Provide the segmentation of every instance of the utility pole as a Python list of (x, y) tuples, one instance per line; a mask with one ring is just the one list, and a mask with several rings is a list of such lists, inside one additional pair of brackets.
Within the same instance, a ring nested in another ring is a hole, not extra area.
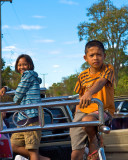
[(2, 88), (2, 71), (1, 73), (2, 65), (2, 34), (1, 29), (2, 31), (1, 27), (2, 29), (1, 24), (1, 7), (2, 3), (1, 2), (10, 1), (8, 2), (12, 3), (12, 0), (0, 0), (0, 89)]
[(45, 76), (48, 74), (46, 73), (44, 74), (40, 74), (43, 75), (43, 86), (45, 89)]

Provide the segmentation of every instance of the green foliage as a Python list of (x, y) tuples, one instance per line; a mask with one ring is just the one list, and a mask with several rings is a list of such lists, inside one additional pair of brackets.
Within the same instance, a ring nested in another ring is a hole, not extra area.
[[(11, 88), (12, 89), (16, 89), (21, 77), (20, 74), (17, 73), (10, 68), (10, 66), (5, 67), (5, 63), (3, 59), (2, 60), (2, 86), (7, 86)], [(2, 102), (8, 101), (12, 101), (12, 97), (6, 96), (6, 94), (3, 98), (2, 96)]]
[(11, 70), (10, 66), (6, 67), (2, 72), (2, 86), (7, 86), (13, 89), (16, 89), (18, 84), (20, 80), (20, 76), (21, 78), (20, 74), (16, 73), (16, 72)]
[(13, 89), (17, 89), (16, 88), (19, 82), (21, 77), (20, 74), (17, 73), (10, 68), (10, 66), (5, 67), (5, 63), (3, 59), (2, 60), (2, 86), (7, 86)]
[(56, 96), (60, 96), (64, 95), (64, 84), (62, 83), (53, 83), (53, 84), (50, 88), (49, 86), (49, 91), (48, 89), (46, 93), (47, 97), (51, 97), (52, 95), (52, 97)]
[(46, 93), (47, 97), (54, 96), (58, 96), (71, 95), (75, 94), (74, 92), (74, 88), (77, 80), (78, 74), (79, 73), (72, 75), (68, 77), (64, 77), (62, 78), (62, 82), (60, 83), (52, 83), (54, 84), (50, 87), (49, 88)]
[(89, 22), (84, 22), (79, 24), (78, 27), (78, 33), (79, 39), (80, 41), (84, 40), (84, 39), (88, 41), (90, 40), (97, 39), (103, 42), (105, 46), (107, 55), (106, 62), (110, 63), (114, 66), (115, 72), (116, 81), (116, 85), (117, 87), (118, 79), (118, 73), (121, 65), (127, 64), (128, 62), (128, 57), (126, 53), (127, 49), (128, 41), (128, 7), (126, 6), (123, 7), (118, 9), (114, 6), (110, 0), (100, 0), (99, 3), (94, 3), (88, 10), (87, 16), (89, 17)]
[(119, 81), (117, 86), (115, 90), (115, 95), (117, 96), (124, 95), (128, 95), (128, 66), (125, 66), (121, 68), (119, 72)]
[(85, 62), (81, 65), (81, 69), (82, 71), (88, 68), (89, 68), (89, 64), (86, 62)]
[(74, 89), (77, 79), (78, 75), (77, 74), (73, 74), (75, 75), (72, 75), (66, 78), (62, 78), (64, 79), (62, 80), (64, 84), (65, 88), (65, 94), (69, 95), (73, 95), (74, 93)]

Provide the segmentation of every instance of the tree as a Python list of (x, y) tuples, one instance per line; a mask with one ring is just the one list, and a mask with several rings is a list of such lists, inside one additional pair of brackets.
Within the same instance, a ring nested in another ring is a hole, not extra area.
[(79, 40), (81, 41), (84, 39), (88, 41), (90, 40), (97, 39), (103, 42), (105, 46), (107, 55), (106, 62), (110, 63), (114, 66), (115, 72), (116, 85), (117, 87), (119, 69), (123, 66), (128, 64), (128, 57), (126, 53), (128, 42), (128, 7), (124, 6), (119, 9), (114, 6), (110, 0), (100, 0), (99, 3), (96, 3), (91, 6), (88, 10), (87, 16), (89, 17), (89, 22), (84, 22), (79, 24), (78, 27), (78, 32)]
[(53, 96), (51, 97), (56, 96), (60, 96), (64, 95), (65, 91), (64, 88), (64, 84), (62, 83), (53, 83), (51, 87), (50, 86), (48, 91), (47, 89), (46, 95), (49, 96)]
[(62, 80), (62, 82), (58, 83), (53, 83), (51, 87), (49, 87), (49, 88), (46, 93), (46, 94), (48, 97), (53, 96), (58, 96), (73, 95), (74, 93), (74, 89), (76, 82), (78, 78), (78, 73), (67, 77), (63, 77)]
[[(10, 66), (5, 67), (5, 62), (2, 58), (2, 86), (7, 86), (11, 88), (12, 89), (16, 89), (19, 82), (21, 78), (21, 75), (17, 73), (10, 68)], [(6, 96), (6, 94), (3, 98), (2, 96), (2, 101), (5, 102), (6, 101), (10, 101), (11, 100), (12, 102), (12, 97)]]
[(125, 66), (121, 68), (119, 72), (119, 80), (117, 88), (115, 90), (115, 95), (128, 95), (128, 66)]
[(85, 62), (81, 65), (81, 69), (82, 71), (88, 68), (89, 66), (90, 65), (86, 62)]
[(2, 70), (2, 86), (7, 86), (13, 89), (16, 89), (21, 77), (20, 74), (16, 73), (15, 71), (11, 70), (10, 66), (8, 66)]
[(68, 95), (73, 95), (74, 93), (74, 89), (76, 82), (78, 78), (78, 74), (74, 74), (72, 75), (67, 77), (63, 77), (62, 82), (64, 83), (65, 89), (65, 93)]
[(5, 66), (5, 62), (2, 58), (2, 86), (7, 86), (13, 89), (16, 89), (19, 82), (21, 78), (21, 75), (18, 73), (17, 73), (10, 68), (10, 66), (5, 67), (7, 66)]

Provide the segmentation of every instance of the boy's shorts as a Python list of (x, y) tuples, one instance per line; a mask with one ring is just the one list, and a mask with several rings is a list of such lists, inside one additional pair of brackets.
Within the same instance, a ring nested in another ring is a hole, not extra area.
[[(41, 135), (41, 131), (29, 131), (27, 132), (23, 132), (13, 133), (11, 137), (11, 143), (17, 145), (19, 147), (25, 147), (25, 149), (38, 149), (40, 145)], [(26, 126), (34, 126), (39, 124), (39, 122), (35, 122), (33, 123), (32, 123)]]
[[(82, 127), (72, 127), (74, 128), (70, 128), (70, 134), (71, 140), (72, 150), (77, 150), (85, 148), (86, 145), (86, 141), (87, 135)], [(82, 120), (82, 118), (86, 116), (87, 115), (92, 115), (98, 120), (99, 117), (98, 112), (98, 111), (93, 112), (89, 114), (81, 112), (82, 111), (78, 110), (77, 111), (73, 120), (73, 122), (78, 122)], [(109, 116), (109, 113), (104, 112), (104, 118), (105, 122), (111, 119), (112, 118), (110, 114)]]

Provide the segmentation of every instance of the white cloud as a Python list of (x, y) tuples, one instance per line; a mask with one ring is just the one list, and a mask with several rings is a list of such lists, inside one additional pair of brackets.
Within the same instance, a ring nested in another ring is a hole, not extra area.
[(27, 25), (23, 24), (19, 26), (15, 26), (11, 27), (7, 25), (5, 25), (1, 28), (4, 29), (9, 29), (10, 28), (18, 30), (18, 29), (31, 30), (38, 30), (46, 28), (46, 27), (38, 25)]
[(55, 51), (52, 51), (49, 53), (55, 55), (60, 54), (60, 51), (58, 50), (53, 50)]
[[(18, 48), (14, 45), (10, 46), (7, 46), (2, 49), (3, 53), (4, 51), (3, 58), (5, 59), (7, 67), (8, 66), (12, 66), (12, 68), (15, 64), (17, 57), (21, 54), (27, 54), (33, 57), (34, 53), (30, 50), (19, 48)], [(35, 59), (33, 58), (32, 58), (33, 60)]]
[(73, 5), (78, 5), (78, 3), (70, 0), (60, 0), (59, 2), (64, 4)]
[(59, 68), (61, 66), (57, 65), (53, 65), (53, 68)]
[(29, 30), (39, 30), (43, 28), (45, 28), (39, 25), (26, 25), (22, 24), (24, 25), (20, 25), (20, 29)]
[(69, 44), (67, 45), (73, 44), (77, 44), (79, 42), (77, 41), (66, 41), (68, 42), (64, 42), (64, 44)]
[(71, 59), (75, 58), (79, 58), (83, 57), (84, 53), (83, 54), (79, 53), (78, 54), (74, 54), (64, 55), (65, 58), (73, 58)]
[(4, 25), (3, 24), (2, 29), (9, 29), (10, 27), (8, 25)]
[(62, 73), (61, 69), (60, 71), (56, 70), (52, 71), (55, 73)]
[(36, 40), (37, 43), (51, 43), (56, 42), (54, 40), (50, 39), (43, 39), (41, 40)]
[(41, 19), (46, 18), (45, 16), (35, 15), (34, 14), (33, 18)]
[(5, 47), (1, 50), (4, 51), (6, 52), (7, 51), (15, 50), (17, 48), (14, 46), (9, 46)]

